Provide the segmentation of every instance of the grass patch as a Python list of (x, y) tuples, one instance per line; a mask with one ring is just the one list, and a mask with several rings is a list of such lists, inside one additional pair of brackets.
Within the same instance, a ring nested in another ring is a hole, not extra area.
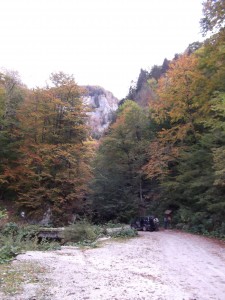
[(5, 264), (0, 265), (0, 291), (6, 295), (14, 295), (21, 292), (23, 289), (23, 284), (36, 283), (40, 282), (39, 281), (37, 274), (44, 273), (47, 271), (44, 267), (39, 266), (35, 263), (25, 262), (21, 263), (18, 263), (20, 264), (14, 263), (13, 265)]

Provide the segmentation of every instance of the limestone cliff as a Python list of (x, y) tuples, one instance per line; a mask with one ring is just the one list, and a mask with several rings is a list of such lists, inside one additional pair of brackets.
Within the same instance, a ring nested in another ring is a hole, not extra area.
[(90, 125), (91, 129), (91, 133), (94, 138), (99, 138), (108, 127), (110, 123), (113, 119), (114, 114), (118, 107), (118, 100), (111, 92), (107, 91), (101, 87), (97, 86), (84, 86), (85, 91), (84, 101), (90, 108), (88, 124)]

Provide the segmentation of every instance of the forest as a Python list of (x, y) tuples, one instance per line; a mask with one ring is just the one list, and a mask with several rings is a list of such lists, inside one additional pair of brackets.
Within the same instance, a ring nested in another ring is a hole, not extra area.
[[(161, 219), (165, 210), (170, 209), (173, 213), (173, 227), (203, 234), (210, 233), (220, 237), (225, 237), (225, 57), (225, 0), (208, 0), (203, 2), (203, 17), (200, 22), (205, 41), (192, 43), (184, 53), (175, 55), (171, 61), (165, 60), (162, 66), (153, 66), (150, 72), (141, 70), (137, 84), (131, 87), (126, 98), (121, 101), (114, 121), (99, 140), (92, 138), (87, 123), (87, 115), (89, 108), (81, 101), (85, 90), (77, 85), (73, 76), (62, 72), (50, 74), (51, 85), (44, 88), (28, 89), (20, 80), (16, 72), (8, 71), (0, 73), (0, 218), (6, 214), (14, 220), (24, 214), (28, 221), (38, 222), (49, 212), (51, 225), (60, 226), (69, 224), (74, 218), (87, 219), (94, 223), (115, 222), (129, 223), (132, 218), (138, 215), (156, 214)], [(146, 88), (149, 92), (144, 105), (140, 105), (141, 97), (146, 97)]]

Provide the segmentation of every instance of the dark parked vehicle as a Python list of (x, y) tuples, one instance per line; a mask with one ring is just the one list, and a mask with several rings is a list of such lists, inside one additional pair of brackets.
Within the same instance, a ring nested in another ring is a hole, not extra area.
[(144, 217), (138, 217), (132, 220), (131, 224), (131, 228), (138, 230), (147, 231), (156, 231), (158, 230), (159, 222), (158, 218), (157, 218), (153, 216), (146, 216)]

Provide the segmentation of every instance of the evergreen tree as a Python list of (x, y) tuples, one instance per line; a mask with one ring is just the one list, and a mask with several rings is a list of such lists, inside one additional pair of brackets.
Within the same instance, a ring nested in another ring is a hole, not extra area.
[(94, 166), (94, 180), (92, 184), (93, 194), (93, 210), (100, 221), (116, 219), (120, 221), (128, 221), (133, 216), (137, 214), (143, 214), (146, 209), (146, 204), (144, 196), (147, 183), (143, 175), (142, 167), (145, 162), (150, 136), (148, 119), (145, 112), (135, 103), (127, 100), (120, 108), (117, 120), (111, 127), (107, 136), (103, 138), (100, 144)]

